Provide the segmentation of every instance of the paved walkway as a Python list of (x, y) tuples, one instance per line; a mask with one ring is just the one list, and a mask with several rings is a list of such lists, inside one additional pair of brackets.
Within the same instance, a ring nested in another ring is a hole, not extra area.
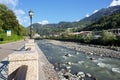
[(21, 47), (23, 47), (21, 46), (25, 44), (25, 41), (22, 40), (22, 41), (13, 42), (5, 44), (0, 44), (0, 61), (1, 61), (5, 58), (10, 54), (17, 50)]

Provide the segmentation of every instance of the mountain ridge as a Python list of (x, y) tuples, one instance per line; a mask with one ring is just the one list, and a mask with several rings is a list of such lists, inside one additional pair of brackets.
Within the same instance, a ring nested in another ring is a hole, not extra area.
[(120, 6), (111, 6), (113, 7), (103, 8), (101, 9), (95, 13), (88, 17), (86, 17), (77, 22), (68, 22), (62, 21), (64, 22), (60, 22), (57, 24), (48, 24), (44, 25), (38, 24), (36, 26), (36, 22), (35, 25), (33, 23), (34, 31), (36, 32), (40, 34), (40, 35), (57, 34), (61, 32), (63, 32), (68, 28), (73, 28), (73, 29), (77, 28), (76, 32), (77, 31), (79, 31), (83, 29), (83, 28), (96, 22), (102, 18), (106, 16), (108, 16), (115, 13), (120, 12)]

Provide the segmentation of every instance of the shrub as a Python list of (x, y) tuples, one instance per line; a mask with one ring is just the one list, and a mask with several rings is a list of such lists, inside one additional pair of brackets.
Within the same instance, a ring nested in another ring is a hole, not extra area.
[(106, 45), (110, 45), (114, 44), (114, 43), (116, 39), (116, 34), (115, 36), (112, 32), (104, 31), (106, 30), (102, 31), (101, 38), (100, 37), (101, 43), (102, 44)]

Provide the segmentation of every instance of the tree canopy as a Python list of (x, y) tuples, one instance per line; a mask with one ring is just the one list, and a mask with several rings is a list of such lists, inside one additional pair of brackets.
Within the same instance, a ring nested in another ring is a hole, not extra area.
[(7, 29), (8, 30), (9, 30), (13, 31), (11, 32), (17, 35), (23, 35), (24, 33), (23, 34), (24, 30), (24, 27), (20, 25), (16, 17), (15, 13), (6, 6), (4, 4), (0, 4), (0, 33), (5, 33)]
[(102, 18), (98, 21), (90, 25), (83, 29), (86, 30), (105, 30), (109, 29), (120, 28), (120, 12), (113, 14)]

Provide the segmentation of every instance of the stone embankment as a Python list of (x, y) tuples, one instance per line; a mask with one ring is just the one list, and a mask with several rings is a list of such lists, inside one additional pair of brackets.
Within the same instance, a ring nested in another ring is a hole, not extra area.
[[(29, 40), (26, 44), (25, 42), (25, 47), (24, 49), (20, 51), (16, 51), (8, 56), (9, 61), (8, 70), (8, 75), (9, 73), (8, 80), (16, 79), (14, 80), (59, 80), (59, 79), (56, 72), (55, 71), (53, 65), (49, 63), (42, 51), (40, 50), (36, 43), (34, 43), (34, 40)], [(23, 66), (24, 69), (20, 68)], [(26, 70), (25, 68), (26, 66)], [(22, 73), (24, 74), (21, 74)]]
[(120, 59), (120, 48), (118, 47), (111, 47), (107, 46), (109, 47), (104, 46), (90, 45), (85, 45), (72, 42), (65, 42), (52, 40), (48, 40), (50, 41), (48, 42), (56, 45), (60, 45), (68, 48), (75, 49), (77, 51), (81, 51), (85, 53), (86, 54), (94, 55), (103, 56), (107, 57), (116, 58)]
[[(58, 76), (55, 70), (54, 71), (54, 66), (51, 64), (50, 63), (47, 59), (45, 55), (43, 53), (39, 48), (37, 45), (36, 48), (39, 54), (39, 77), (40, 79), (38, 80), (60, 80), (58, 77)], [(42, 74), (43, 77), (41, 77)]]

